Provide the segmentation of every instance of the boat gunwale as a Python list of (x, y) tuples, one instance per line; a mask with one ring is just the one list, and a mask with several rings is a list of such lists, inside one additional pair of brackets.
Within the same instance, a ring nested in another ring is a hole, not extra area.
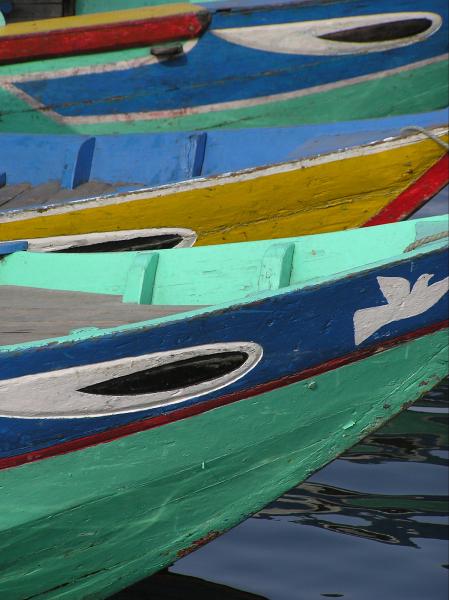
[[(403, 135), (397, 135), (355, 146), (332, 151), (303, 158), (231, 171), (210, 176), (193, 178), (160, 185), (146, 187), (123, 193), (114, 193), (47, 204), (2, 210), (0, 212), (0, 224), (29, 219), (43, 215), (48, 216), (56, 215), (112, 205), (149, 199), (153, 197), (162, 197), (171, 193), (180, 193), (196, 189), (208, 188), (212, 184), (219, 186), (242, 181), (248, 181), (281, 173), (288, 173), (299, 169), (310, 168), (322, 164), (385, 152), (428, 141), (428, 137), (422, 133), (412, 133)], [(430, 133), (439, 137), (444, 137), (448, 135), (448, 125), (439, 125), (429, 128)]]
[[(256, 292), (248, 296), (225, 302), (203, 306), (198, 309), (181, 312), (162, 317), (109, 328), (79, 330), (69, 335), (9, 345), (0, 346), (0, 359), (7, 354), (60, 345), (70, 345), (79, 342), (107, 337), (113, 335), (136, 332), (146, 329), (153, 329), (178, 321), (189, 320), (214, 313), (218, 315), (232, 311), (236, 308), (258, 303), (267, 298), (286, 296), (299, 291), (309, 292), (318, 288), (341, 280), (361, 277), (382, 267), (391, 267), (419, 257), (432, 254), (436, 255), (447, 252), (447, 239), (440, 239), (399, 254), (393, 255), (389, 260), (385, 259), (366, 264), (361, 266), (310, 279), (304, 282), (287, 286), (276, 290)], [(440, 217), (431, 217), (429, 222), (447, 221), (447, 214)], [(299, 242), (300, 238), (285, 238), (277, 240), (273, 243), (280, 243), (294, 240)]]

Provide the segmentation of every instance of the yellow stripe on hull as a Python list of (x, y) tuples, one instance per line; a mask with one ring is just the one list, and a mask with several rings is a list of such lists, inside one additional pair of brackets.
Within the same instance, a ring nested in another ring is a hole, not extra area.
[(197, 245), (214, 244), (304, 235), (361, 226), (391, 202), (441, 158), (445, 151), (433, 141), (421, 139), (411, 143), (399, 143), (383, 142), (376, 147), (367, 147), (360, 156), (354, 150), (335, 154), (332, 158), (326, 157), (221, 177), (175, 185), (138, 194), (130, 194), (119, 199), (99, 199), (69, 207), (55, 207), (38, 212), (6, 215), (0, 221), (0, 240), (20, 239), (155, 227), (176, 227), (192, 229), (198, 234)]

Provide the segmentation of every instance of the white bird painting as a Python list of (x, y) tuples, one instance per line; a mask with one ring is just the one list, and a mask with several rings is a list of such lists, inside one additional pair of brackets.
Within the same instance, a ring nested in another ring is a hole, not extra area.
[(390, 323), (419, 315), (427, 311), (440, 300), (449, 289), (449, 276), (429, 285), (429, 281), (433, 278), (435, 274), (422, 274), (411, 288), (410, 282), (406, 279), (401, 277), (376, 277), (382, 293), (387, 301), (384, 305), (357, 310), (353, 316), (355, 344), (359, 345), (382, 327)]

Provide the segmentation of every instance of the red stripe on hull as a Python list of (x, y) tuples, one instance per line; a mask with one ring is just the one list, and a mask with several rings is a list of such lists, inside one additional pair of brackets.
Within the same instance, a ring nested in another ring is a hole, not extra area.
[(204, 31), (210, 20), (208, 11), (150, 18), (145, 20), (123, 22), (109, 25), (101, 25), (63, 30), (52, 31), (44, 33), (15, 36), (0, 38), (0, 63), (17, 62), (66, 55), (97, 52), (163, 43), (173, 40), (186, 39), (197, 37)]
[(414, 331), (392, 340), (387, 340), (376, 346), (356, 351), (348, 355), (334, 359), (292, 375), (265, 383), (250, 389), (226, 395), (216, 399), (183, 408), (164, 415), (160, 415), (88, 436), (65, 442), (45, 448), (16, 456), (0, 459), (0, 469), (8, 468), (67, 453), (114, 440), (136, 433), (158, 427), (209, 411), (209, 410), (280, 388), (338, 368), (355, 362), (403, 343), (443, 329), (448, 327), (448, 319), (437, 324)]
[(363, 226), (372, 226), (385, 224), (405, 219), (415, 212), (449, 183), (449, 156), (446, 154), (417, 180), (404, 191), (393, 201), (376, 215), (367, 221)]

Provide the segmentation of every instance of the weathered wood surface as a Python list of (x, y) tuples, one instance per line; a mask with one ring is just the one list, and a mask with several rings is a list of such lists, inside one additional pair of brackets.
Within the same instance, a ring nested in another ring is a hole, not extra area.
[(109, 197), (101, 197), (72, 204), (47, 206), (15, 212), (5, 212), (0, 215), (0, 239), (23, 239), (139, 228), (143, 226), (183, 228), (191, 230), (197, 235), (197, 244), (215, 244), (308, 234), (361, 226), (374, 219), (388, 206), (392, 210), (395, 204), (396, 218), (403, 218), (443, 187), (448, 179), (447, 159), (443, 147), (420, 135), (412, 135), (356, 147), (316, 157), (187, 181)]
[(117, 184), (107, 183), (93, 180), (87, 183), (79, 185), (76, 189), (68, 189), (61, 186), (60, 182), (56, 181), (52, 181), (34, 186), (27, 182), (6, 186), (0, 187), (0, 209), (13, 209), (38, 206), (48, 202), (49, 198), (54, 202), (62, 202), (74, 199), (78, 199), (83, 196), (90, 197), (95, 197), (112, 193), (118, 188)]
[(0, 29), (0, 63), (14, 63), (42, 58), (103, 51), (147, 45), (158, 44), (174, 40), (195, 38), (202, 33), (209, 22), (209, 14), (199, 7), (179, 3), (174, 5), (125, 10), (95, 15), (75, 16), (58, 19), (44, 19), (28, 23), (12, 23)]
[(159, 134), (125, 134), (112, 136), (46, 135), (0, 134), (0, 163), (5, 179), (0, 182), (0, 210), (47, 204), (74, 199), (102, 196), (117, 191), (121, 192), (160, 186), (201, 176), (207, 177), (299, 159), (312, 157), (402, 135), (405, 128), (415, 126), (429, 129), (447, 124), (447, 110), (380, 119), (284, 128), (267, 128)]
[[(222, 302), (213, 309), (199, 309), (186, 319), (172, 315), (151, 323), (122, 326), (111, 335), (84, 331), (67, 339), (0, 350), (0, 548), (0, 588), (8, 600), (20, 600), (41, 594), (56, 599), (63, 588), (67, 600), (92, 597), (103, 598), (169, 564), (230, 528), (319, 468), (436, 384), (447, 372), (447, 294), (440, 288), (448, 279), (447, 252), (441, 239), (424, 243), (432, 235), (447, 233), (447, 219), (436, 218), (287, 241), (159, 252), (152, 302), (160, 304), (161, 295), (178, 303), (194, 296), (199, 301)], [(202, 394), (193, 393), (190, 383), (161, 402), (161, 391), (123, 390), (123, 379), (117, 380), (117, 368), (145, 378), (150, 377), (156, 359), (173, 360), (185, 353), (196, 356), (215, 347), (259, 348), (257, 359), (245, 372)], [(134, 255), (90, 256), (88, 281), (83, 257), (18, 252), (0, 261), (0, 280), (4, 285), (48, 281), (57, 289), (71, 282), (75, 288), (94, 287), (120, 295)], [(390, 304), (388, 323), (376, 320), (377, 330), (360, 342), (360, 316), (384, 310)], [(69, 399), (72, 412), (65, 412)]]
[[(66, 57), (0, 67), (2, 117), (0, 131), (111, 133), (286, 125), (355, 119), (426, 111), (441, 108), (447, 103), (447, 3), (443, 0), (398, 0), (393, 8), (388, 0), (366, 3), (359, 0), (347, 2), (299, 2), (249, 10), (233, 5), (233, 9), (213, 11), (211, 26), (199, 40), (190, 40), (184, 44), (184, 52), (164, 61), (149, 52), (148, 47), (73, 57)], [(362, 30), (369, 32), (368, 39), (350, 39), (350, 33)], [(409, 23), (420, 25), (412, 35), (404, 35)], [(345, 33), (345, 39), (326, 39), (337, 32)], [(260, 29), (268, 26), (269, 30), (261, 38)]]
[(15, 286), (0, 286), (0, 312), (2, 316), (0, 328), (0, 345), (17, 344), (32, 341), (68, 335), (72, 330), (92, 327), (107, 328), (138, 322), (187, 311), (199, 307), (183, 306), (160, 306), (123, 303), (121, 296), (81, 293)]

